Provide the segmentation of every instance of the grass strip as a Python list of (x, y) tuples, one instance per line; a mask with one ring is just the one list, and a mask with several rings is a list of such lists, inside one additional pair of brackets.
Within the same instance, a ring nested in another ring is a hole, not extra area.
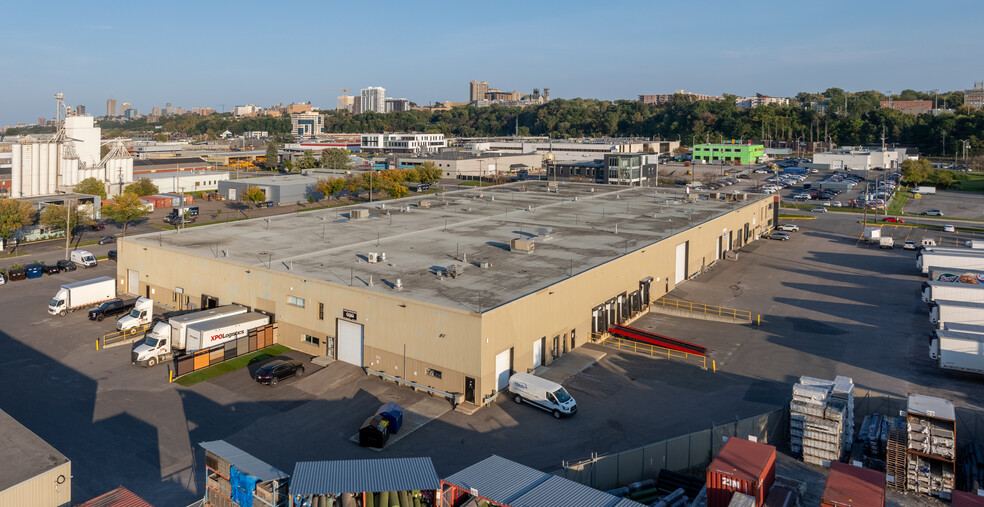
[(185, 375), (175, 379), (175, 383), (188, 387), (245, 367), (252, 363), (280, 355), (290, 350), (288, 347), (277, 344), (222, 363), (204, 368)]

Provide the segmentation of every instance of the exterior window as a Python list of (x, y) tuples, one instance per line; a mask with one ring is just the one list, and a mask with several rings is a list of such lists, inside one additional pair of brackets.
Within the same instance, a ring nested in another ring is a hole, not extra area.
[(442, 378), (442, 372), (438, 370), (428, 368), (427, 371), (427, 375), (435, 378), (440, 379)]
[(288, 296), (287, 301), (288, 304), (295, 306), (301, 307), (301, 308), (305, 307), (305, 301), (303, 298), (299, 298), (294, 296)]
[(324, 303), (319, 303), (319, 320), (324, 320)]
[(304, 334), (302, 334), (302, 340), (303, 342), (317, 346), (320, 345), (320, 339), (317, 337), (312, 336)]

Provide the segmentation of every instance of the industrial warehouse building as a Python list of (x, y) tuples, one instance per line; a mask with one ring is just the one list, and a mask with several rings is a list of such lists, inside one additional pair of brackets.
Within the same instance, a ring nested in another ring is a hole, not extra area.
[(308, 201), (309, 197), (316, 196), (316, 189), (318, 178), (296, 174), (287, 174), (272, 176), (240, 179), (236, 180), (222, 179), (217, 181), (218, 191), (222, 198), (234, 201), (241, 200), (246, 191), (251, 187), (256, 186), (263, 191), (267, 201), (272, 201), (275, 205), (292, 204)]
[(482, 404), (506, 385), (509, 374), (545, 364), (590, 340), (591, 335), (644, 310), (648, 303), (772, 227), (778, 211), (773, 197), (733, 193), (730, 199), (698, 197), (670, 189), (547, 182), (528, 182), (425, 196), (122, 238), (119, 243), (118, 290), (146, 296), (177, 309), (238, 303), (272, 315), (279, 324), (279, 343), (314, 355), (326, 356), (463, 396), (465, 401)]
[(18, 422), (5, 412), (0, 409), (0, 460), (4, 465), (0, 467), (0, 506), (18, 506), (23, 505), (56, 507), (69, 505), (71, 500), (72, 473), (70, 460), (30, 430)]

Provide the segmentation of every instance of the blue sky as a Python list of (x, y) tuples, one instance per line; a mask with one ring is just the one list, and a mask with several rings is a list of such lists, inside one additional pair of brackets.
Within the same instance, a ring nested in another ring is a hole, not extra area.
[(208, 106), (220, 110), (247, 103), (259, 105), (308, 101), (323, 107), (334, 107), (337, 88), (386, 87), (388, 96), (403, 97), (421, 104), (442, 100), (467, 100), (469, 80), (487, 80), (495, 88), (525, 91), (549, 86), (552, 97), (634, 98), (643, 93), (665, 93), (680, 89), (701, 93), (765, 94), (783, 96), (835, 87), (851, 90), (966, 89), (984, 78), (984, 48), (974, 32), (984, 13), (984, 1), (962, 0), (939, 2), (836, 0), (823, 2), (643, 1), (472, 2), (468, 1), (335, 2), (91, 1), (0, 1), (0, 126), (54, 116), (53, 93), (63, 92), (69, 105), (83, 104), (91, 114), (104, 115), (107, 97), (129, 102), (143, 114), (167, 102), (183, 107)]

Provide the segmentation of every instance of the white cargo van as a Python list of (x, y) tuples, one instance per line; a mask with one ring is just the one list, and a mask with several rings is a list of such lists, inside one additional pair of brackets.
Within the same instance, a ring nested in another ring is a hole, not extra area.
[(573, 416), (577, 410), (576, 402), (560, 384), (526, 373), (520, 372), (510, 376), (508, 390), (517, 404), (525, 402), (551, 413), (553, 417), (558, 419), (562, 416)]
[(91, 252), (84, 250), (74, 250), (71, 252), (71, 256), (70, 260), (74, 263), (78, 264), (86, 268), (96, 266), (97, 262), (95, 258)]

